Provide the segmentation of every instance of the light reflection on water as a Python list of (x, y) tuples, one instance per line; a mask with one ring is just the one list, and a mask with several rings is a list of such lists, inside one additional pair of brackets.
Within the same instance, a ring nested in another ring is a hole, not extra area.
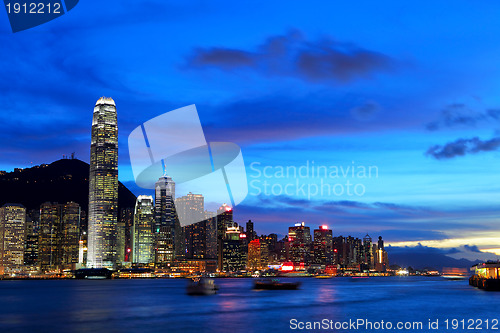
[(303, 278), (300, 290), (292, 291), (252, 290), (252, 279), (217, 279), (220, 289), (217, 295), (202, 297), (192, 297), (185, 295), (186, 280), (96, 280), (0, 281), (0, 332), (229, 332), (288, 332), (290, 319), (295, 318), (302, 321), (343, 320), (362, 318), (374, 321), (410, 321), (417, 320), (427, 323), (428, 319), (462, 319), (477, 318), (488, 319), (499, 318), (500, 293), (488, 292), (469, 287), (466, 281), (448, 281), (440, 278), (391, 277), (362, 279), (342, 278), (323, 279)]

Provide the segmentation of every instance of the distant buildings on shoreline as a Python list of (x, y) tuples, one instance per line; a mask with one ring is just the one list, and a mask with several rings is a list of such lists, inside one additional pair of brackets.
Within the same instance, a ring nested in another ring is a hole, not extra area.
[[(252, 221), (246, 222), (246, 228), (233, 220), (233, 208), (225, 204), (215, 212), (205, 211), (203, 195), (190, 193), (176, 198), (174, 181), (166, 175), (160, 177), (155, 186), (155, 197), (140, 195), (134, 207), (118, 207), (118, 135), (116, 105), (112, 99), (103, 97), (97, 101), (93, 113), (90, 161), (88, 216), (79, 203), (71, 202), (64, 204), (45, 202), (37, 209), (28, 211), (20, 204), (6, 204), (0, 208), (0, 275), (12, 276), (17, 274), (61, 274), (65, 271), (84, 267), (117, 269), (144, 268), (175, 275), (208, 272), (238, 273), (244, 271), (311, 271), (332, 274), (342, 271), (385, 272), (389, 264), (382, 237), (375, 244), (367, 234), (363, 239), (338, 236), (333, 238), (333, 231), (323, 224), (311, 232), (310, 227), (303, 222), (290, 226), (286, 237), (279, 240), (277, 234), (257, 235)], [(179, 224), (179, 216), (184, 221), (202, 221), (183, 227)], [(23, 172), (21, 168), (14, 172)]]

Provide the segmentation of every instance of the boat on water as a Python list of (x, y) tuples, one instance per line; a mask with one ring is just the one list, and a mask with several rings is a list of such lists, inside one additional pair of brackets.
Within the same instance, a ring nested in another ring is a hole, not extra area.
[(74, 275), (76, 279), (111, 279), (112, 275), (112, 271), (106, 268), (82, 268), (84, 269), (79, 269), (74, 271)]
[(186, 291), (188, 295), (212, 295), (216, 293), (219, 288), (218, 287), (215, 283), (213, 279), (203, 278), (192, 278), (188, 283), (187, 288), (186, 286)]
[(470, 285), (478, 288), (490, 291), (500, 291), (500, 262), (487, 262), (479, 264), (473, 266), (475, 273), (469, 280)]
[(284, 282), (279, 279), (273, 279), (256, 280), (254, 283), (254, 289), (276, 290), (294, 290), (298, 289), (301, 283), (299, 282)]

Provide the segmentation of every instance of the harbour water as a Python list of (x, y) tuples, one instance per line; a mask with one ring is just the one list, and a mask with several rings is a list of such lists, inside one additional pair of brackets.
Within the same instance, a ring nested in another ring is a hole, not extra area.
[[(439, 321), (439, 332), (466, 332), (469, 320), (475, 320), (475, 327), (481, 322), (483, 332), (500, 331), (500, 323), (494, 328), (494, 320), (500, 320), (500, 293), (483, 291), (469, 286), (467, 280), (451, 281), (438, 277), (372, 277), (368, 278), (338, 278), (324, 279), (302, 278), (301, 290), (252, 290), (252, 279), (215, 279), (220, 288), (218, 294), (211, 296), (186, 296), (185, 291), (186, 279), (86, 280), (34, 280), (0, 281), (0, 332), (197, 332), (257, 332), (314, 331), (305, 329), (308, 322), (342, 323), (361, 319), (376, 325), (382, 321), (395, 325), (399, 322), (421, 322), (423, 327), (400, 331), (407, 332), (437, 332), (428, 327), (429, 323)], [(366, 332), (383, 331), (364, 326), (354, 328), (337, 329), (333, 326), (327, 327), (336, 332)], [(464, 320), (465, 330), (460, 322), (455, 330), (452, 326), (452, 319)]]

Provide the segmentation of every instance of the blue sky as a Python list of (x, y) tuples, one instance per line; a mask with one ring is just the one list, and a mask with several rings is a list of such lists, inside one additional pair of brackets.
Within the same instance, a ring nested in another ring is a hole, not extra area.
[[(293, 1), (271, 3), (262, 1), (197, 1), (186, 3), (167, 1), (82, 1), (70, 13), (36, 28), (12, 34), (6, 14), (0, 14), (0, 77), (0, 121), (0, 170), (51, 162), (75, 151), (79, 159), (89, 161), (90, 129), (93, 105), (100, 96), (112, 96), (117, 103), (120, 135), (120, 179), (138, 195), (143, 192), (134, 185), (127, 149), (127, 136), (136, 126), (160, 114), (190, 104), (196, 104), (207, 140), (235, 142), (242, 148), (249, 180), (266, 181), (249, 167), (253, 162), (260, 167), (301, 166), (309, 162), (327, 167), (377, 166), (379, 177), (323, 179), (333, 186), (348, 180), (365, 188), (363, 195), (250, 195), (235, 211), (236, 221), (255, 220), (257, 232), (286, 234), (287, 227), (300, 220), (314, 227), (325, 222), (333, 228), (335, 235), (383, 235), (388, 242), (397, 246), (422, 244), (437, 247), (474, 246), (500, 254), (499, 208), (500, 87), (500, 4), (493, 2), (454, 1), (452, 6), (444, 2), (357, 1), (349, 4), (323, 1)], [(298, 179), (272, 177), (269, 184), (282, 187)], [(299, 180), (310, 184), (321, 184), (319, 177)]]

